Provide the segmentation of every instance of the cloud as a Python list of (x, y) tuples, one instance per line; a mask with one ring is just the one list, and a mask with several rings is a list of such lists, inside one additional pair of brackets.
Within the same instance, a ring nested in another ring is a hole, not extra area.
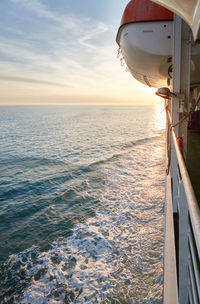
[[(74, 32), (78, 31), (78, 33), (83, 30), (84, 32), (86, 26), (91, 22), (91, 19), (87, 17), (88, 18), (77, 18), (73, 16), (70, 14), (60, 14), (50, 11), (45, 4), (38, 0), (10, 0), (11, 2), (15, 4), (22, 5), (23, 7), (31, 12), (35, 13), (39, 18), (50, 20), (48, 21), (53, 21), (58, 24), (62, 26), (58, 28), (62, 31), (69, 29), (74, 30)], [(101, 27), (103, 25), (102, 21), (101, 23)], [(98, 22), (97, 21), (97, 26), (99, 26)], [(91, 31), (91, 26), (90, 29)]]
[[(47, 7), (40, 1), (36, 0), (10, 0), (16, 5), (21, 5), (30, 11), (34, 12), (37, 16), (42, 17), (42, 21), (45, 25), (39, 29), (32, 28), (28, 36), (26, 32), (23, 33), (22, 29), (17, 28), (16, 30), (19, 35), (12, 38), (2, 37), (0, 41), (0, 53), (5, 57), (4, 62), (0, 61), (0, 67), (6, 68), (15, 74), (20, 70), (23, 75), (28, 74), (27, 77), (32, 78), (29, 74), (37, 74), (37, 79), (40, 73), (43, 79), (46, 73), (49, 82), (55, 82), (55, 79), (59, 79), (59, 82), (67, 82), (70, 87), (74, 81), (84, 86), (89, 78), (93, 83), (93, 79), (101, 76), (95, 72), (95, 67), (101, 64), (102, 59), (99, 62), (99, 58), (106, 50), (93, 41), (102, 34), (109, 30), (108, 26), (102, 22), (98, 21), (93, 21), (88, 18), (79, 18), (66, 15), (60, 15), (57, 13), (49, 11)], [(55, 21), (53, 24), (48, 20)], [(69, 32), (69, 26), (71, 29)], [(21, 68), (19, 69), (20, 64)]]
[(98, 22), (100, 23), (97, 23), (96, 27), (94, 27), (91, 31), (91, 29), (85, 33), (84, 34), (79, 40), (80, 44), (86, 47), (95, 51), (95, 52), (99, 50), (99, 47), (94, 44), (88, 42), (90, 41), (97, 36), (104, 33), (108, 31), (108, 26), (107, 26), (102, 22)]
[(11, 0), (12, 3), (17, 4), (23, 5), (25, 8), (31, 11), (36, 13), (39, 17), (50, 19), (56, 21), (57, 21), (57, 19), (53, 13), (48, 10), (44, 4), (37, 0), (31, 1), (33, 0)]
[[(50, 11), (41, 1), (37, 0), (9, 0), (15, 4), (22, 5), (26, 9), (34, 13), (39, 17), (42, 17), (43, 24), (46, 25), (48, 24), (48, 29), (42, 28), (41, 32), (39, 31), (30, 33), (31, 37), (36, 40), (40, 40), (41, 42), (48, 43), (51, 47), (49, 51), (57, 49), (61, 46), (66, 47), (66, 54), (70, 46), (74, 53), (75, 48), (82, 48), (80, 53), (85, 52), (92, 52), (90, 51), (98, 52), (99, 48), (98, 44), (97, 39), (102, 34), (112, 29), (102, 21), (95, 21), (90, 18), (82, 18), (73, 16), (69, 14), (59, 14), (55, 12)], [(53, 25), (50, 21), (54, 21)], [(95, 40), (94, 44), (91, 40)]]
[[(134, 92), (140, 92), (141, 96), (142, 85), (135, 83), (131, 76), (126, 74), (116, 58), (117, 52), (117, 46), (115, 43), (115, 34), (113, 26), (102, 21), (86, 17), (75, 16), (69, 13), (55, 11), (48, 8), (48, 1), (30, 0), (10, 0), (12, 13), (12, 21), (9, 17), (8, 11), (5, 11), (7, 23), (0, 20), (1, 33), (0, 46), (0, 73), (1, 88), (11, 82), (9, 88), (14, 87), (13, 92), (17, 90), (20, 97), (22, 99), (24, 87), (24, 94), (29, 96), (33, 95), (54, 96), (78, 96), (78, 98), (93, 96), (121, 99), (125, 98), (133, 99)], [(10, 89), (4, 91), (4, 95), (9, 94)], [(48, 89), (44, 86), (49, 85)], [(13, 5), (16, 6), (13, 10)]]
[(24, 78), (22, 77), (14, 76), (0, 75), (0, 80), (4, 81), (8, 81), (19, 82), (28, 83), (44, 85), (60, 87), (66, 87), (68, 86), (58, 83), (46, 81), (39, 79)]

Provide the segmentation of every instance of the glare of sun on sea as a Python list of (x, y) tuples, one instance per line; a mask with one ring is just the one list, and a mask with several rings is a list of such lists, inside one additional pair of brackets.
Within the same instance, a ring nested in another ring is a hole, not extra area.
[(155, 112), (154, 116), (155, 122), (155, 127), (157, 130), (161, 130), (165, 129), (166, 123), (166, 115), (164, 105), (164, 103), (160, 103), (162, 104), (156, 104), (155, 107)]
[[(155, 123), (155, 128), (156, 130), (160, 130), (165, 129), (166, 123), (166, 117), (164, 105), (164, 99), (158, 97), (158, 101), (159, 103), (155, 105), (155, 111), (154, 115)], [(149, 91), (154, 95), (157, 91), (157, 88), (151, 87), (144, 87)]]
[[(164, 134), (163, 131), (165, 130), (166, 124), (166, 115), (164, 105), (164, 103), (160, 104), (155, 105), (155, 110), (153, 120), (154, 118), (154, 126), (155, 132), (158, 131), (158, 133)], [(156, 145), (154, 148), (154, 154), (160, 156), (163, 150), (163, 146)]]

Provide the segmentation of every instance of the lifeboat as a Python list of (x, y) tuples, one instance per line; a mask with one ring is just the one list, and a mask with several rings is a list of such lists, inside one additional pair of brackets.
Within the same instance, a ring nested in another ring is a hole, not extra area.
[[(173, 36), (173, 13), (169, 10), (149, 0), (133, 0), (128, 3), (125, 9), (117, 35), (116, 40), (121, 50), (122, 55), (130, 72), (136, 79), (144, 84), (157, 88), (170, 86), (170, 80), (172, 77), (172, 58)], [(192, 53), (195, 53), (192, 57), (191, 72), (191, 83), (199, 83), (200, 75), (200, 50), (199, 46), (193, 49)]]

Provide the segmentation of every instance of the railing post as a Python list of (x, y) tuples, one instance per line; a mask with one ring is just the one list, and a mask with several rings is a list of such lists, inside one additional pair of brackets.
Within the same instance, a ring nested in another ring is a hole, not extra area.
[[(183, 139), (183, 145), (182, 154), (184, 158), (186, 158), (187, 148), (187, 120), (179, 124), (180, 121), (188, 111), (189, 98), (190, 92), (190, 65), (191, 51), (190, 30), (187, 24), (179, 17), (175, 14), (174, 23), (173, 57), (173, 92), (177, 95), (171, 98), (171, 109), (172, 125), (174, 125), (174, 132), (175, 136), (174, 141), (180, 135)], [(178, 229), (176, 231), (178, 245), (177, 260), (179, 296), (179, 304), (188, 304), (188, 210), (186, 197), (182, 180), (179, 176), (179, 169), (178, 162), (176, 154), (175, 144), (172, 139), (171, 146), (172, 147), (171, 154), (171, 170), (173, 190), (173, 212), (177, 214), (178, 224)], [(181, 93), (184, 97), (179, 97)]]
[[(181, 70), (181, 40), (182, 24), (182, 20), (179, 16), (175, 15), (174, 18), (174, 25), (173, 46), (173, 54), (172, 58), (173, 62), (173, 92), (179, 93), (180, 92)], [(172, 138), (171, 139), (171, 172), (173, 188), (172, 190), (173, 200), (173, 212), (176, 213), (177, 211), (177, 195), (178, 197), (177, 188), (176, 176), (177, 172), (177, 162), (176, 153)], [(178, 123), (179, 119), (179, 99), (175, 96), (171, 98), (170, 103), (172, 124), (175, 125), (174, 124)], [(179, 136), (178, 131), (179, 129), (177, 125), (174, 129), (176, 136)]]
[[(182, 20), (179, 16), (175, 15), (174, 18), (174, 25), (173, 46), (173, 54), (172, 58), (173, 68), (173, 92), (178, 93), (180, 93), (181, 81), (181, 63), (182, 40)], [(179, 98), (178, 98), (174, 96), (174, 97), (171, 98), (171, 112), (172, 110), (171, 116), (172, 120), (172, 124), (175, 124), (179, 122)], [(177, 125), (174, 129), (176, 135), (179, 136), (178, 131), (179, 129)]]
[[(175, 15), (174, 20), (173, 60), (173, 93), (179, 93), (184, 94), (183, 100), (175, 96), (171, 98), (171, 110), (172, 124), (175, 125), (174, 129), (176, 136), (181, 136), (183, 139), (183, 154), (186, 159), (187, 147), (187, 120), (186, 120), (180, 124), (177, 124), (183, 116), (188, 110), (190, 90), (190, 69), (191, 47), (191, 32), (189, 27), (179, 16)], [(177, 165), (173, 143), (172, 142), (171, 161), (171, 173), (173, 181), (173, 211), (177, 213), (177, 196), (176, 181), (173, 179), (176, 175), (176, 169)]]
[(188, 239), (188, 210), (187, 201), (185, 193), (183, 181), (181, 181), (179, 188), (179, 204), (178, 208), (179, 210), (179, 304), (187, 304), (188, 302), (188, 261), (189, 263), (188, 256), (188, 250), (189, 246)]
[[(181, 119), (186, 115), (188, 114), (189, 109), (190, 87), (190, 81), (191, 59), (191, 41), (192, 37), (190, 28), (189, 27), (187, 23), (182, 20), (182, 30), (181, 57), (181, 72), (180, 87), (180, 91), (184, 96), (184, 97), (180, 102), (180, 119)], [(186, 159), (187, 151), (187, 131), (188, 119), (185, 119), (179, 126), (179, 134), (183, 139), (183, 154), (185, 159)]]

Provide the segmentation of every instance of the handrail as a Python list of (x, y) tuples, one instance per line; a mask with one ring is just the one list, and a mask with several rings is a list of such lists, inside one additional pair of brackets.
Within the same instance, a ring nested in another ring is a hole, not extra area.
[(191, 220), (191, 223), (195, 240), (199, 258), (200, 258), (200, 211), (195, 195), (187, 170), (183, 157), (177, 142), (176, 135), (174, 131), (174, 128), (172, 128), (172, 133), (174, 145), (176, 152), (178, 162), (183, 182), (185, 188), (185, 192), (188, 203), (188, 207)]

